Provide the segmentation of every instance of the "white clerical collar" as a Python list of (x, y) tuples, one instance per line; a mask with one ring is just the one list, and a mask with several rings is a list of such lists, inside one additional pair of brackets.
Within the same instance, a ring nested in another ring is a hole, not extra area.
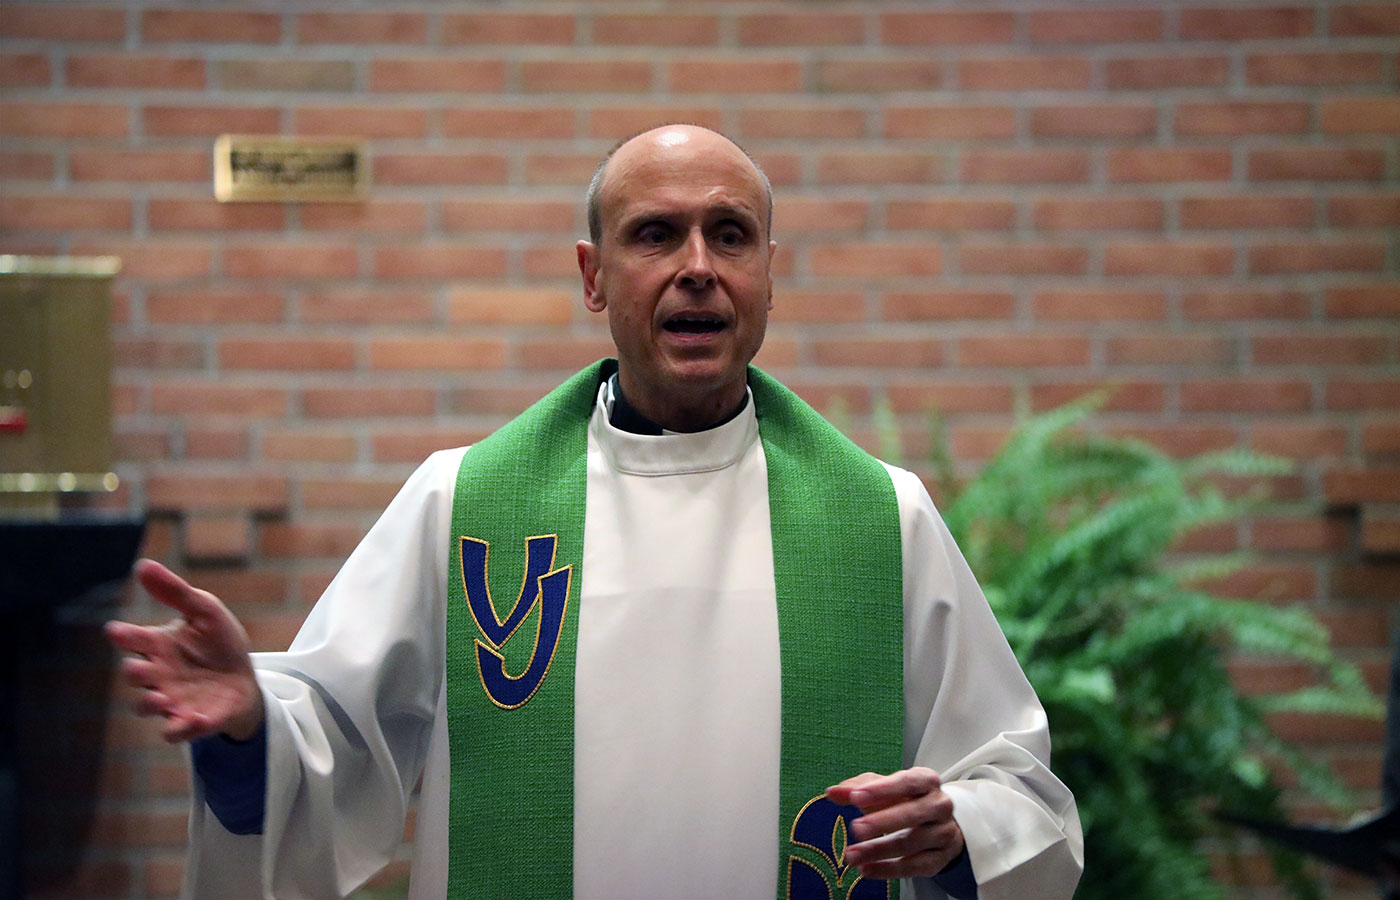
[(742, 411), (724, 424), (703, 431), (687, 433), (664, 431), (659, 435), (636, 434), (616, 428), (608, 421), (613, 401), (611, 378), (601, 384), (590, 422), (590, 435), (600, 448), (612, 467), (626, 475), (659, 476), (714, 471), (736, 464), (758, 437), (758, 427), (751, 391)]

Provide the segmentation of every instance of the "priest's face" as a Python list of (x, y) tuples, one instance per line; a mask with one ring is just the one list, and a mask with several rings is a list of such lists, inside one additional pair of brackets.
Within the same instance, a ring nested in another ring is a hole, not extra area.
[(745, 396), (747, 366), (762, 345), (772, 293), (771, 262), (775, 246), (768, 236), (769, 198), (761, 176), (739, 148), (716, 132), (690, 126), (670, 126), (641, 134), (618, 149), (607, 166), (599, 197), (602, 229), (597, 244), (581, 241), (577, 248), (587, 307), (594, 312), (606, 311), (619, 358), (619, 379), (624, 396), (643, 414), (672, 430), (699, 430), (731, 414)]

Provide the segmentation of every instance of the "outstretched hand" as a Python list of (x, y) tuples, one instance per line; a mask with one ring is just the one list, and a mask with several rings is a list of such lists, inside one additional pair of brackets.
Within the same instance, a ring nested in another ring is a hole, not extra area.
[(953, 818), (953, 801), (941, 789), (940, 776), (931, 769), (918, 767), (886, 775), (866, 772), (826, 789), (827, 798), (841, 805), (855, 805), (863, 814), (851, 824), (851, 836), (857, 843), (846, 844), (845, 863), (856, 865), (864, 877), (883, 879), (936, 875), (963, 850), (964, 842), (961, 829)]
[(186, 741), (220, 732), (240, 741), (254, 736), (264, 716), (262, 697), (253, 672), (248, 634), (227, 607), (213, 594), (195, 588), (167, 568), (152, 560), (144, 559), (136, 563), (135, 576), (154, 599), (179, 613), (179, 617), (161, 626), (142, 626), (116, 621), (108, 622), (104, 630), (115, 647), (136, 655), (122, 660), (121, 669), (126, 680), (141, 692), (135, 705), (139, 715), (164, 717), (163, 738), (170, 742)]

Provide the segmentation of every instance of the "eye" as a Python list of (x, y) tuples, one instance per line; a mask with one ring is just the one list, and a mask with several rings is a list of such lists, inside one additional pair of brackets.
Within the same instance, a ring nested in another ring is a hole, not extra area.
[(727, 225), (718, 230), (715, 236), (716, 244), (726, 248), (737, 248), (746, 244), (747, 236), (741, 228), (731, 225)]
[(670, 237), (670, 230), (661, 223), (648, 223), (637, 230), (637, 238), (640, 243), (651, 246), (659, 246), (667, 242)]

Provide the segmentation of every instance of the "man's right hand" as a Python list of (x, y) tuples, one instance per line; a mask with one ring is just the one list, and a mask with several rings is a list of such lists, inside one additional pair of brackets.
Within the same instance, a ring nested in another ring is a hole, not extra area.
[(264, 718), (263, 700), (254, 675), (250, 654), (251, 643), (242, 625), (215, 595), (195, 588), (160, 563), (144, 558), (136, 563), (135, 576), (153, 598), (181, 615), (161, 626), (140, 626), (114, 620), (104, 629), (110, 641), (120, 649), (136, 655), (122, 660), (122, 674), (140, 692), (135, 708), (140, 715), (164, 717), (163, 738), (173, 743), (221, 733), (239, 741), (255, 736)]

